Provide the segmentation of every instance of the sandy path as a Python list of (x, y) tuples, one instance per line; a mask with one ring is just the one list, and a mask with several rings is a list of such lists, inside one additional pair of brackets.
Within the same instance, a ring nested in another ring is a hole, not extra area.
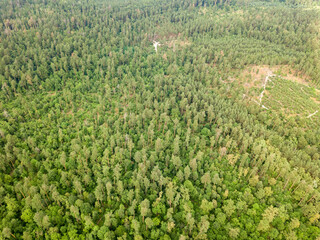
[(318, 113), (318, 110), (312, 114), (311, 114), (306, 118), (311, 118), (313, 116)]
[[(260, 105), (262, 104), (262, 100), (264, 93), (266, 89), (267, 84), (269, 80), (269, 78), (274, 76), (276, 76), (271, 73), (273, 72), (268, 72), (267, 77), (266, 75), (265, 81), (263, 87), (264, 88), (259, 97), (259, 101)], [(262, 107), (267, 109), (263, 104)]]

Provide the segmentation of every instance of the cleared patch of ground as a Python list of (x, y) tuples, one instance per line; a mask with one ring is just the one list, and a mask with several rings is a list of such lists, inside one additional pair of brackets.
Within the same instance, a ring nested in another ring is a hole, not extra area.
[(74, 114), (72, 109), (70, 110), (65, 114), (69, 115), (72, 115), (73, 117)]
[(55, 96), (56, 95), (56, 91), (51, 91), (53, 92), (48, 92), (48, 96)]
[[(246, 90), (246, 95), (250, 96), (251, 100), (256, 104), (258, 104), (265, 109), (278, 112), (288, 117), (299, 117), (304, 119), (308, 119), (315, 122), (320, 121), (320, 95), (320, 90), (313, 87), (309, 86), (308, 77), (291, 69), (289, 66), (285, 65), (270, 66), (266, 65), (260, 66), (253, 65), (240, 72), (237, 78), (239, 82), (243, 85)], [(265, 86), (267, 76), (271, 76), (266, 85)], [(261, 98), (261, 93), (263, 92), (263, 98)]]
[(315, 103), (320, 104), (320, 100), (314, 97), (311, 97), (311, 98)]
[(287, 65), (277, 65), (273, 66), (265, 65), (259, 66), (255, 65), (251, 65), (241, 72), (239, 76), (239, 79), (243, 81), (243, 83), (246, 88), (250, 88), (262, 84), (265, 78), (268, 74), (270, 72), (283, 78), (288, 80), (297, 82), (304, 85), (309, 86), (309, 84), (308, 80), (310, 79), (308, 76), (304, 75), (300, 72), (295, 71)]
[(167, 54), (165, 52), (162, 57), (163, 57), (164, 60), (167, 60)]
[[(191, 45), (191, 41), (190, 41), (186, 38), (183, 37), (181, 33), (174, 33), (171, 32), (163, 34), (158, 35), (158, 34), (149, 37), (149, 40), (153, 42), (153, 45), (156, 41), (158, 44), (159, 48), (165, 46), (173, 50), (174, 51), (190, 45)], [(166, 56), (163, 56), (164, 59), (166, 59)]]
[(207, 9), (205, 6), (204, 8), (200, 8), (199, 13), (200, 14), (204, 14), (205, 15), (207, 11)]
[(186, 39), (185, 40), (175, 39), (173, 40), (167, 41), (166, 44), (169, 48), (173, 48), (174, 50), (178, 47), (183, 47), (191, 45), (191, 42)]

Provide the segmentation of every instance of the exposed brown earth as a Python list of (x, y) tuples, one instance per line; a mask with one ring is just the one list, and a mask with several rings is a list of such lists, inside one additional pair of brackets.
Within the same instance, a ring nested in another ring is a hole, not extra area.
[(315, 102), (315, 103), (320, 104), (320, 101), (317, 99), (313, 97), (310, 98)]
[(309, 82), (307, 81), (311, 78), (299, 72), (294, 70), (289, 66), (287, 65), (277, 65), (273, 66), (265, 65), (257, 66), (259, 65), (252, 65), (248, 67), (240, 74), (240, 79), (246, 80), (245, 84), (243, 85), (247, 88), (250, 88), (257, 85), (263, 84), (263, 82), (268, 73), (271, 72), (275, 74), (280, 76), (285, 79), (297, 82), (304, 85), (309, 86)]

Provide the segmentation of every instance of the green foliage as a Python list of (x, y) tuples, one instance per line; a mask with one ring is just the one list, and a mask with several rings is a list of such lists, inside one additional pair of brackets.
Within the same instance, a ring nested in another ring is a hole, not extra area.
[[(275, 2), (166, 0), (118, 1), (82, 0), (78, 1), (6, 0), (0, 2), (0, 17), (1, 21), (0, 44), (0, 238), (7, 239), (282, 239), (315, 239), (320, 236), (319, 213), (320, 141), (319, 114), (310, 119), (311, 124), (298, 118), (288, 118), (279, 112), (277, 101), (281, 101), (285, 108), (304, 117), (317, 110), (319, 75), (319, 22), (316, 2), (297, 1)], [(244, 100), (243, 89), (235, 80), (230, 84), (231, 74), (251, 64), (286, 64), (309, 75), (314, 87), (306, 87), (281, 78), (274, 78), (268, 88), (262, 104), (273, 109), (266, 111)], [(155, 53), (153, 40), (161, 43)]]

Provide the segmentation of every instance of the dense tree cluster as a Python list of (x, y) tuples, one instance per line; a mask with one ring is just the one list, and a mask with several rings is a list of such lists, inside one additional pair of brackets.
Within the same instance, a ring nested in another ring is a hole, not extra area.
[[(311, 76), (313, 86), (319, 85), (319, 12), (314, 8), (280, 3), (271, 4), (228, 1), (105, 1), (100, 0), (72, 1), (21, 0), (0, 2), (0, 16), (3, 30), (0, 34), (0, 239), (316, 239), (320, 237), (320, 197), (319, 188), (320, 166), (320, 128), (318, 122), (308, 128), (308, 119), (286, 118), (243, 100), (243, 89), (235, 82), (227, 86), (224, 81), (232, 69), (240, 69), (250, 64), (287, 64)], [(161, 43), (158, 53), (153, 50), (153, 39)]]

